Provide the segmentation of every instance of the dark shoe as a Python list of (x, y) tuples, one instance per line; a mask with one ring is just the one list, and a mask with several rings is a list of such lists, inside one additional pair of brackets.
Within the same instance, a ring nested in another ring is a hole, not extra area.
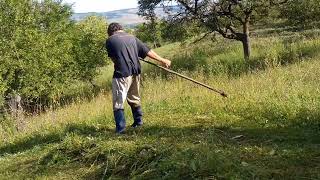
[(116, 134), (118, 135), (122, 135), (126, 134), (125, 128), (124, 130), (123, 130), (119, 132), (116, 130)]
[(138, 124), (139, 123), (134, 123), (130, 126), (133, 128), (137, 128), (142, 126), (143, 124), (144, 123)]
[(142, 119), (142, 115), (143, 115), (141, 107), (135, 107), (131, 106), (132, 114), (133, 114), (134, 122), (131, 126), (131, 127), (135, 128), (141, 126), (142, 126), (143, 122)]
[(124, 110), (121, 109), (119, 110), (114, 111), (114, 115), (116, 126), (116, 133), (119, 133), (120, 134), (124, 132), (126, 125), (124, 113)]

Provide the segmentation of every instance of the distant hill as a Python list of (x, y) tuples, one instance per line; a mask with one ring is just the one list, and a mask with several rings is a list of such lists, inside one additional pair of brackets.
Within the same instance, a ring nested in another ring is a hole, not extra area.
[[(128, 9), (118, 10), (106, 12), (102, 12), (96, 13), (98, 12), (79, 13), (75, 13), (72, 17), (73, 20), (79, 21), (85, 18), (85, 17), (93, 15), (106, 17), (109, 23), (110, 22), (118, 22), (127, 27), (131, 27), (141, 23), (145, 22), (145, 21), (142, 17), (138, 16), (138, 8), (131, 8), (133, 9)], [(161, 9), (163, 8), (157, 8), (156, 11), (157, 16), (160, 17), (165, 17), (166, 15), (166, 13)]]

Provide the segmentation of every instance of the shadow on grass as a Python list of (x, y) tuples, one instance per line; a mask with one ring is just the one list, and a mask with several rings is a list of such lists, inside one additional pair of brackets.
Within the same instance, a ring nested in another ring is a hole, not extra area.
[(45, 146), (49, 144), (59, 143), (60, 142), (64, 139), (67, 134), (73, 133), (85, 136), (93, 136), (95, 137), (104, 134), (104, 136), (109, 133), (109, 135), (114, 134), (114, 130), (106, 128), (100, 129), (95, 128), (97, 127), (81, 124), (70, 124), (66, 126), (66, 127), (63, 131), (59, 132), (53, 132), (46, 134), (38, 133), (12, 143), (0, 147), (0, 156), (2, 156), (6, 154), (14, 154), (19, 152), (23, 152), (31, 149), (37, 146)]
[[(130, 130), (123, 136), (123, 140), (134, 135), (145, 140), (146, 137), (154, 140), (145, 142), (146, 151), (139, 149), (134, 152), (122, 152), (124, 155), (119, 163), (119, 167), (123, 166), (124, 168), (119, 170), (116, 166), (107, 170), (106, 179), (114, 177), (130, 178), (131, 177), (150, 178), (161, 177), (165, 176), (167, 172), (176, 172), (169, 176), (169, 179), (189, 179), (210, 177), (214, 173), (216, 178), (230, 178), (236, 174), (243, 178), (255, 178), (259, 177), (271, 179), (276, 179), (306, 177), (318, 177), (320, 174), (316, 172), (320, 167), (320, 138), (319, 123), (314, 123), (307, 126), (291, 126), (280, 128), (245, 128), (241, 129), (229, 127), (197, 126), (178, 128), (180, 127), (173, 127), (147, 126), (141, 129), (134, 130)], [(104, 168), (97, 169), (97, 171), (87, 175), (88, 178), (92, 176), (97, 177), (102, 176)], [(147, 164), (142, 164), (140, 169), (135, 169), (133, 174), (127, 173), (132, 171), (131, 166), (139, 163), (141, 161)], [(143, 173), (153, 168), (158, 172), (147, 176)], [(149, 155), (151, 149), (151, 154), (157, 154), (158, 159)], [(147, 154), (146, 159), (139, 156), (143, 153)], [(228, 170), (235, 174), (229, 174)], [(157, 141), (162, 138), (162, 142)], [(158, 166), (154, 164), (163, 164)]]
[[(53, 133), (45, 135), (37, 134), (31, 137), (0, 148), (0, 155), (11, 154), (26, 151), (38, 146), (45, 146), (51, 143), (58, 143), (56, 147), (50, 149), (46, 156), (42, 157), (36, 161), (25, 161), (25, 171), (32, 173), (29, 177), (36, 177), (41, 174), (48, 172), (52, 168), (57, 170), (53, 172), (74, 172), (80, 169), (95, 166), (95, 170), (80, 175), (86, 179), (97, 178), (111, 178), (115, 177), (126, 178), (143, 176), (151, 178), (166, 176), (171, 179), (180, 178), (199, 178), (210, 177), (213, 173), (216, 178), (232, 178), (235, 173), (237, 177), (248, 178), (278, 178), (319, 177), (318, 169), (320, 164), (320, 125), (318, 121), (314, 121), (306, 123), (292, 124), (287, 126), (267, 128), (259, 127), (219, 127), (206, 123), (185, 127), (172, 127), (146, 124), (144, 127), (136, 129), (128, 129), (126, 134), (119, 136), (115, 135), (113, 129), (95, 127), (87, 124), (70, 124), (60, 133)], [(75, 141), (75, 145), (61, 143), (69, 133), (85, 137), (92, 137), (94, 141), (81, 142)], [(112, 140), (121, 141), (138, 145), (134, 151), (125, 149), (121, 145), (105, 146), (103, 142)], [(17, 172), (17, 167), (11, 166), (6, 168), (7, 172)], [(33, 167), (38, 169), (31, 171), (27, 170)], [(65, 166), (71, 167), (66, 169), (60, 168)]]
[(29, 150), (36, 146), (44, 146), (49, 144), (58, 143), (64, 139), (66, 135), (72, 133), (83, 136), (98, 137), (107, 138), (111, 140), (115, 138), (122, 138), (126, 140), (132, 139), (133, 135), (136, 138), (142, 137), (157, 138), (167, 138), (178, 141), (185, 141), (192, 142), (200, 140), (209, 140), (205, 139), (211, 136), (215, 136), (226, 141), (231, 143), (236, 141), (231, 140), (233, 137), (239, 135), (243, 135), (243, 138), (239, 138), (240, 142), (252, 144), (266, 141), (270, 143), (290, 145), (291, 144), (320, 144), (320, 122), (314, 122), (294, 124), (286, 127), (268, 128), (238, 128), (234, 129), (231, 127), (214, 127), (207, 122), (200, 125), (188, 127), (174, 127), (154, 126), (150, 126), (147, 124), (140, 128), (134, 129), (128, 127), (126, 134), (118, 136), (114, 133), (114, 129), (104, 128), (98, 128), (92, 125), (82, 124), (68, 124), (63, 131), (44, 134), (38, 133), (31, 136), (0, 147), (0, 156), (7, 154), (12, 154)]

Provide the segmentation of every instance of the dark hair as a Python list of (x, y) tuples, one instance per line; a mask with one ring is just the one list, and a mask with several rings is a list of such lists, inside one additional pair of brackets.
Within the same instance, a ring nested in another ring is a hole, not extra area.
[(118, 23), (112, 23), (108, 26), (108, 30), (106, 31), (108, 31), (108, 35), (111, 36), (115, 33), (114, 32), (121, 30), (123, 30), (123, 27)]

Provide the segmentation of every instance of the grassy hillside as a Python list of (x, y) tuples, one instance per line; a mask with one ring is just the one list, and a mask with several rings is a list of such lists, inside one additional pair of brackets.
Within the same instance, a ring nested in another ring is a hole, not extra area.
[[(144, 66), (144, 78), (142, 91), (145, 125), (139, 129), (128, 128), (126, 135), (115, 136), (111, 100), (111, 94), (107, 88), (99, 95), (89, 100), (80, 99), (67, 107), (27, 119), (22, 132), (16, 132), (9, 123), (1, 125), (0, 138), (4, 140), (0, 145), (0, 179), (121, 179), (125, 178), (134, 179), (306, 179), (320, 179), (320, 64), (319, 39), (308, 34), (290, 34), (281, 38), (256, 37), (253, 41), (253, 59), (249, 62), (241, 61), (241, 47), (238, 43), (220, 40), (214, 43), (204, 43), (193, 46), (181, 46), (174, 44), (157, 49), (159, 53), (168, 55), (174, 62), (173, 68), (216, 87), (223, 89), (231, 96), (227, 99), (178, 78), (163, 73), (151, 67)], [(102, 87), (108, 87), (112, 67), (106, 67), (97, 82)], [(133, 121), (127, 105), (126, 112), (128, 125)]]

